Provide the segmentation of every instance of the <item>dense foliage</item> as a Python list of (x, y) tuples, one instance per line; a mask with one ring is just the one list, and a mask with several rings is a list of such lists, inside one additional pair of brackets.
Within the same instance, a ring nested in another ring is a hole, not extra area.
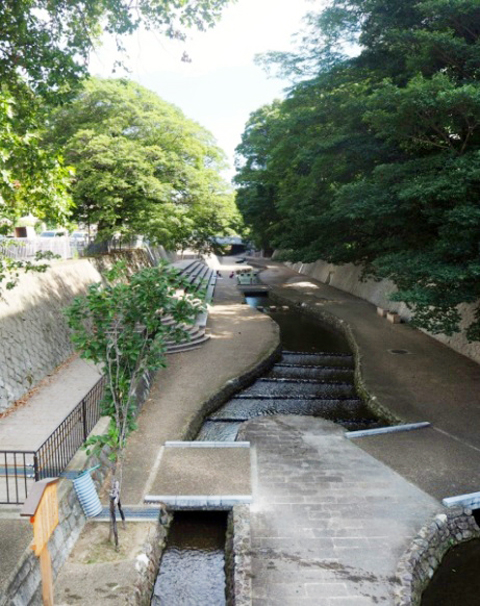
[[(283, 249), (290, 260), (312, 261), (321, 258), (331, 262), (363, 264), (366, 275), (393, 279), (399, 289), (395, 297), (415, 309), (415, 323), (432, 331), (450, 334), (458, 329), (458, 304), (480, 300), (480, 4), (472, 0), (334, 0), (321, 15), (309, 15), (309, 29), (303, 37), (300, 54), (270, 54), (266, 61), (278, 64), (283, 72), (299, 78), (286, 100), (253, 112), (238, 150), (238, 201), (245, 218), (261, 244)], [(469, 339), (480, 340), (480, 312), (468, 329)], [(358, 51), (352, 57), (352, 42)]]
[(72, 192), (74, 204), (73, 216), (78, 222), (97, 225), (100, 239), (115, 234), (141, 234), (170, 248), (193, 246), (200, 249), (213, 235), (223, 232), (236, 215), (232, 190), (221, 177), (220, 172), (224, 165), (224, 157), (210, 133), (184, 116), (180, 110), (139, 85), (125, 80), (100, 80), (92, 79), (85, 82), (83, 89), (71, 103), (57, 111), (53, 119), (49, 142), (62, 149), (66, 159), (75, 169), (75, 180)]

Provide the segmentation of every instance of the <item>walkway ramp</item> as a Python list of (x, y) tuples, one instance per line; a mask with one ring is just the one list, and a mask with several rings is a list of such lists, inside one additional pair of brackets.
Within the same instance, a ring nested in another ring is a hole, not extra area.
[(166, 442), (161, 456), (159, 468), (150, 491), (145, 497), (145, 503), (163, 503), (171, 509), (228, 509), (238, 504), (250, 503), (252, 499), (251, 482), (250, 442), (218, 442), (196, 441), (194, 442)]

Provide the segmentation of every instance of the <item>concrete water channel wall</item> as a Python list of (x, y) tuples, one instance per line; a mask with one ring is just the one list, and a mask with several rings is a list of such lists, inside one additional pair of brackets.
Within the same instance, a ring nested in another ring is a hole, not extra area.
[[(285, 265), (298, 272), (319, 281), (368, 301), (375, 305), (398, 313), (403, 320), (408, 322), (412, 317), (412, 313), (404, 303), (390, 301), (388, 296), (397, 290), (393, 282), (387, 280), (377, 281), (371, 280), (361, 281), (362, 267), (351, 264), (338, 266), (319, 260), (313, 263), (285, 263)], [(450, 336), (440, 334), (427, 334), (458, 352), (480, 363), (480, 342), (469, 343), (463, 331)], [(458, 307), (462, 318), (460, 326), (465, 328), (472, 321), (477, 304), (464, 304)]]

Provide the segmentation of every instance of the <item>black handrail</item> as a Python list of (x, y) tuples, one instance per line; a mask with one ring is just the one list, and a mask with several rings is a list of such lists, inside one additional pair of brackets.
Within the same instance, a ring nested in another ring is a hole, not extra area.
[(27, 496), (30, 485), (34, 482), (46, 477), (55, 477), (60, 475), (84, 442), (101, 416), (101, 408), (100, 404), (104, 394), (106, 380), (103, 375), (94, 386), (36, 451), (0, 450), (0, 504), (20, 504), (24, 502)]

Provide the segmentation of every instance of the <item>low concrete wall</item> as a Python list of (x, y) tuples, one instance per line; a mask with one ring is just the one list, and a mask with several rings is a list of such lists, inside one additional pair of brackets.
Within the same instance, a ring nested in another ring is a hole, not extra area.
[[(362, 268), (351, 264), (337, 266), (320, 260), (309, 264), (299, 263), (284, 263), (289, 267), (300, 273), (368, 301), (375, 305), (398, 313), (404, 321), (409, 321), (412, 317), (412, 313), (404, 303), (393, 302), (389, 300), (389, 295), (396, 291), (396, 287), (393, 282), (386, 280), (379, 281), (369, 280), (362, 282), (360, 279)], [(468, 343), (463, 329), (473, 321), (476, 304), (458, 306), (462, 319), (460, 326), (462, 331), (450, 337), (442, 334), (427, 334), (458, 352), (480, 363), (480, 342)]]
[(227, 581), (227, 606), (251, 606), (252, 600), (252, 581), (251, 558), (250, 517), (250, 507), (246, 505), (239, 505), (234, 507), (229, 514), (228, 519), (227, 534), (225, 552), (225, 565)]
[(397, 570), (397, 582), (395, 590), (395, 606), (418, 606), (421, 602), (421, 596), (444, 556), (450, 548), (463, 542), (480, 537), (480, 530), (472, 514), (472, 510), (459, 507), (455, 507), (438, 514), (431, 522), (424, 527), (414, 539), (410, 547), (400, 560)]

